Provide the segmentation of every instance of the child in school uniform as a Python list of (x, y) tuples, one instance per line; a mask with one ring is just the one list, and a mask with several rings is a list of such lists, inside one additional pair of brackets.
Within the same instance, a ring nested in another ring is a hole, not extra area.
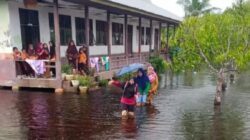
[(123, 87), (124, 91), (123, 89), (123, 94), (121, 98), (122, 115), (123, 118), (128, 118), (126, 117), (133, 118), (134, 118), (134, 109), (136, 104), (136, 100), (135, 96), (137, 92), (137, 86), (135, 82), (134, 83), (134, 79), (131, 79), (125, 83)]
[(81, 48), (79, 51), (78, 67), (79, 72), (83, 75), (86, 75), (86, 70), (85, 70), (87, 66), (87, 57), (83, 49)]

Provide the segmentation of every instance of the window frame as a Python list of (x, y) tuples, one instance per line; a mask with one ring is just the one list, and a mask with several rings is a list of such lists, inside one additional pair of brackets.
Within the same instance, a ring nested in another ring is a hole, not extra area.
[[(35, 44), (40, 42), (40, 31), (39, 16), (39, 12), (37, 10), (33, 10), (21, 8), (18, 9), (19, 14), (20, 22), (21, 35), (22, 45), (23, 48), (27, 48), (28, 44), (31, 43), (35, 46), (37, 45)], [(26, 31), (30, 31), (31, 35), (30, 33), (31, 38), (31, 42), (27, 42), (26, 33)]]
[[(59, 21), (60, 37), (60, 41), (61, 45), (68, 45), (68, 43), (71, 39), (72, 41), (72, 27), (71, 16), (67, 15), (59, 15)], [(66, 18), (69, 21), (65, 21)]]
[(107, 22), (105, 21), (100, 20), (96, 20), (96, 39), (95, 43), (97, 46), (106, 45), (107, 45)]
[[(141, 26), (141, 37), (139, 41), (138, 39), (138, 44), (140, 40), (141, 41), (141, 45), (145, 45), (146, 41), (145, 43), (144, 35), (145, 37), (144, 33), (145, 35), (144, 31), (145, 33), (144, 28), (145, 27)], [(139, 40), (139, 26), (137, 26), (138, 38)]]
[[(124, 24), (120, 23), (112, 22), (112, 45), (124, 45)], [(117, 42), (116, 40), (116, 35), (118, 38)]]
[[(85, 28), (85, 18), (81, 17), (75, 17), (75, 27), (76, 45), (79, 46), (83, 46), (81, 45), (86, 44)], [(94, 40), (93, 33), (93, 23), (92, 19), (89, 19), (89, 44), (90, 46), (93, 45)], [(77, 26), (77, 19), (80, 20), (84, 21), (83, 22), (81, 28), (82, 26), (82, 29), (78, 29)], [(81, 43), (79, 40), (79, 38), (82, 38), (83, 39)], [(80, 31), (81, 30), (83, 31)]]
[(148, 45), (150, 45), (151, 39), (151, 29), (148, 27), (146, 27), (146, 40), (145, 44)]
[(80, 17), (75, 17), (75, 28), (76, 44), (78, 46), (83, 46), (81, 45), (86, 44), (85, 29), (85, 19)]

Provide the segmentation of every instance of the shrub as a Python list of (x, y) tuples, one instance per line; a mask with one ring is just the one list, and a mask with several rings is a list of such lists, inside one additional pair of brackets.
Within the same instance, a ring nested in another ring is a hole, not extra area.
[(166, 72), (170, 65), (165, 59), (160, 56), (152, 56), (151, 58), (150, 56), (149, 62), (151, 63), (155, 70), (158, 74), (162, 74)]
[(107, 87), (108, 85), (108, 80), (100, 80), (99, 82), (99, 86), (102, 87)]
[(69, 74), (71, 74), (72, 69), (71, 65), (65, 64), (66, 65), (62, 65), (62, 73)]

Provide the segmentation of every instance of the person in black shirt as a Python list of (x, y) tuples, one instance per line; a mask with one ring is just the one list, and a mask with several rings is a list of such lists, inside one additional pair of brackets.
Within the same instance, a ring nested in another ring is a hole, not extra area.
[(136, 104), (136, 101), (135, 96), (137, 92), (137, 86), (135, 82), (134, 83), (134, 79), (131, 79), (125, 83), (123, 87), (123, 94), (121, 100), (122, 113), (122, 117), (129, 117), (134, 118), (134, 108)]

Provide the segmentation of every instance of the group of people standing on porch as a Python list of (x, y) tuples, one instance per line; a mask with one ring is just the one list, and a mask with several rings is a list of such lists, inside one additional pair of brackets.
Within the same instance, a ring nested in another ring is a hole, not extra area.
[(34, 48), (33, 44), (30, 44), (26, 47), (28, 48), (23, 48), (20, 53), (17, 47), (13, 47), (13, 56), (15, 60), (24, 60), (28, 59), (37, 60), (55, 60), (55, 46), (53, 41), (49, 41), (49, 45), (46, 43), (37, 43), (36, 47)]
[(72, 39), (68, 44), (68, 46), (66, 52), (66, 57), (68, 61), (68, 64), (71, 65), (74, 70), (78, 70), (79, 74), (84, 75), (88, 75), (90, 74), (89, 67), (89, 65), (91, 69), (95, 69), (96, 72), (99, 72), (99, 62), (101, 61), (103, 66), (105, 66), (105, 70), (108, 71), (109, 69), (109, 58), (108, 56), (98, 57), (93, 57), (89, 58), (87, 54), (88, 54), (88, 47), (85, 45), (81, 45), (83, 46), (79, 48), (79, 52), (76, 46), (74, 41)]
[(122, 98), (121, 96), (121, 101), (122, 117), (126, 117), (124, 118), (130, 117), (134, 118), (134, 112), (135, 106), (142, 107), (140, 106), (144, 106), (147, 104), (151, 105), (153, 102), (154, 97), (157, 93), (158, 87), (158, 77), (153, 67), (149, 66), (147, 69), (147, 73), (144, 69), (138, 69), (136, 77), (132, 78), (126, 82), (121, 84), (118, 80), (114, 79), (109, 83), (112, 84), (112, 85), (122, 87), (123, 91)]
[(68, 45), (68, 47), (66, 51), (66, 55), (69, 65), (71, 65), (74, 70), (78, 69), (79, 73), (82, 75), (87, 75), (89, 74), (88, 63), (88, 59), (87, 55), (88, 51), (87, 52), (87, 48), (84, 44), (79, 50), (80, 51), (78, 51), (76, 46), (73, 40), (71, 40)]
[[(17, 47), (13, 47), (13, 57), (16, 62), (17, 70), (17, 75), (34, 76), (42, 76), (46, 70), (44, 62), (40, 61), (33, 61), (36, 60), (46, 60), (55, 61), (55, 54), (56, 56), (55, 49), (55, 45), (53, 41), (49, 41), (49, 43), (37, 43), (35, 48), (33, 45), (34, 44), (28, 44), (28, 46), (21, 49), (23, 50), (19, 51)], [(55, 69), (52, 68), (51, 71), (54, 76), (55, 74)], [(50, 62), (53, 63), (55, 62)]]

